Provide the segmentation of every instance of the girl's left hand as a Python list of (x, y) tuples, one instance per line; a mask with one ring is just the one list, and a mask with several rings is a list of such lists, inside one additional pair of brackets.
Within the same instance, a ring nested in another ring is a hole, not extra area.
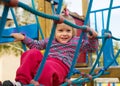
[(96, 38), (98, 35), (98, 33), (93, 29), (89, 27), (86, 28), (89, 29), (90, 33), (89, 31), (87, 35), (88, 37), (89, 38)]

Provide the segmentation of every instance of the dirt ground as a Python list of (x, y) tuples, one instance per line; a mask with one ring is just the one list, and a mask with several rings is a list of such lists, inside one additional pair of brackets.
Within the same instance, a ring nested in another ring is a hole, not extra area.
[(0, 57), (0, 81), (9, 80), (13, 80), (14, 81), (15, 76), (17, 67), (19, 66), (20, 60), (20, 56), (16, 56), (11, 54), (9, 55), (10, 54), (5, 54), (1, 56)]

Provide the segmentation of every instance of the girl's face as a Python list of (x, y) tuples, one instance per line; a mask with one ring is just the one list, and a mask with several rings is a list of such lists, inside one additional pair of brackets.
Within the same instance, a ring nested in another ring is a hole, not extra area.
[(55, 36), (56, 40), (60, 43), (64, 44), (71, 40), (71, 39), (73, 36), (73, 31), (72, 27), (67, 25), (63, 23), (62, 24), (58, 24), (56, 29)]

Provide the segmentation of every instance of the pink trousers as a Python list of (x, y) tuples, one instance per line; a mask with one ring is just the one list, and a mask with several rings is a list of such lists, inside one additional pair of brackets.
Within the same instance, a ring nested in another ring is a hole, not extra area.
[[(16, 72), (16, 76), (15, 80), (18, 81), (19, 81), (24, 84), (30, 84), (30, 82), (35, 76), (39, 67), (40, 63), (42, 60), (43, 56), (39, 50), (35, 49), (30, 49), (32, 50), (29, 50), (23, 53), (21, 57), (21, 60), (20, 65)], [(63, 62), (59, 60), (51, 57), (47, 57), (49, 58), (47, 59), (41, 74), (38, 80), (39, 83), (42, 84), (44, 85), (42, 86), (58, 86), (63, 83), (68, 73), (69, 68), (63, 63), (61, 63)]]

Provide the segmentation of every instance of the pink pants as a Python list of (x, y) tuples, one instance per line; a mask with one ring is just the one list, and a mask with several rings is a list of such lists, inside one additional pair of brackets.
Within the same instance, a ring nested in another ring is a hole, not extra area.
[[(42, 84), (44, 85), (42, 86), (58, 86), (63, 83), (66, 77), (66, 76), (68, 73), (69, 68), (59, 60), (54, 58), (48, 57), (48, 59), (47, 59), (39, 79), (38, 80), (39, 83)], [(32, 79), (34, 78), (39, 66), (41, 61), (42, 61), (42, 57), (43, 57), (39, 50), (35, 49), (30, 49), (32, 50), (29, 50), (22, 54), (21, 58), (21, 62), (19, 68), (17, 69), (16, 76), (15, 80), (18, 81), (22, 82), (24, 84), (29, 84)]]

